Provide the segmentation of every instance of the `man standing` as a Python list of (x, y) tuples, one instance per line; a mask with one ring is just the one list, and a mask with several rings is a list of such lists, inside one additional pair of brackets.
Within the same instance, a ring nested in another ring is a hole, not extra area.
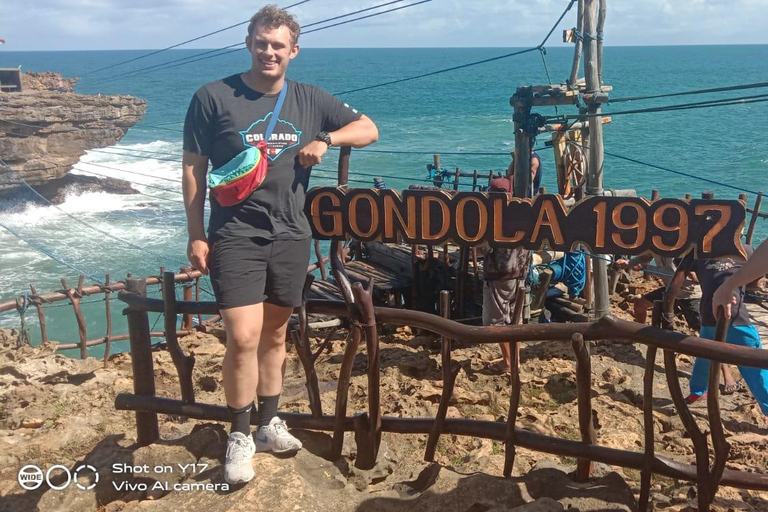
[[(252, 457), (255, 451), (291, 452), (301, 448), (301, 443), (290, 434), (276, 412), (281, 391), (287, 324), (294, 307), (299, 306), (310, 254), (311, 230), (303, 210), (311, 167), (319, 163), (331, 145), (361, 147), (377, 141), (379, 135), (373, 121), (315, 86), (287, 80), (285, 76), (289, 62), (299, 54), (299, 25), (290, 14), (270, 4), (251, 17), (245, 42), (252, 58), (250, 70), (202, 86), (191, 100), (184, 127), (183, 187), (189, 237), (188, 256), (193, 266), (204, 273), (209, 273), (227, 335), (227, 347), (223, 365), (223, 385), (232, 423), (225, 461), (224, 480), (232, 485), (253, 479)], [(203, 220), (208, 162), (217, 169), (263, 139), (273, 114), (277, 119), (267, 145), (268, 171), (263, 183), (239, 204), (224, 207), (211, 195), (211, 211), (207, 238)], [(250, 436), (250, 418), (255, 393), (258, 398), (258, 431)], [(284, 100), (280, 109), (278, 97), (285, 87)]]

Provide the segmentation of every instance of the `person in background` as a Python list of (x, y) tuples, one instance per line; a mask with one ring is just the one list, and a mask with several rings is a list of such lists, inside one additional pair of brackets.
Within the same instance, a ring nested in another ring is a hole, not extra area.
[[(647, 319), (647, 310), (652, 308), (655, 301), (663, 299), (663, 292), (677, 269), (675, 262), (672, 258), (657, 256), (647, 253), (630, 259), (617, 259), (616, 264), (617, 268), (639, 270), (646, 269), (658, 277), (664, 282), (664, 286), (655, 289), (643, 295), (634, 302), (634, 320), (638, 323), (645, 323)], [(688, 274), (675, 302), (675, 310), (682, 313), (689, 327), (693, 330), (699, 332), (701, 325), (700, 315), (699, 311), (700, 307), (701, 289), (696, 280), (695, 274)], [(656, 265), (650, 266), (652, 260)]]
[[(531, 153), (531, 189), (529, 197), (535, 196), (538, 192), (541, 186), (542, 176), (542, 171), (541, 160), (538, 154), (532, 150)], [(511, 154), (512, 159), (506, 171), (507, 176), (514, 176), (514, 165), (515, 152), (513, 151), (509, 154)]]
[(712, 299), (712, 314), (717, 316), (717, 312), (720, 307), (724, 308), (726, 318), (731, 318), (731, 306), (738, 304), (738, 296), (737, 291), (739, 287), (744, 286), (759, 279), (768, 273), (768, 239), (765, 239), (758, 247), (748, 261), (744, 264), (735, 272), (725, 279), (714, 293)]
[[(486, 254), (483, 263), (483, 298), (482, 317), (484, 326), (498, 326), (513, 325), (519, 323), (521, 319), (515, 317), (516, 306), (519, 299), (524, 298), (523, 293), (529, 260), (529, 251), (521, 247), (513, 248), (490, 248)], [(511, 371), (512, 356), (510, 343), (500, 343), (502, 359), (496, 363), (494, 368), (500, 372), (505, 374)], [(511, 178), (502, 177), (492, 180), (488, 188), (491, 194), (501, 192), (512, 193), (513, 187)], [(519, 344), (517, 358), (519, 364)]]
[[(729, 281), (742, 267), (742, 263), (728, 257), (723, 259), (695, 260), (693, 268), (697, 274), (702, 288), (701, 311), (702, 324), (701, 337), (715, 340), (717, 317), (714, 308), (715, 292), (726, 283), (739, 282), (738, 279)], [(730, 310), (728, 317), (727, 343), (754, 348), (762, 348), (761, 340), (754, 326), (750, 323), (749, 316), (744, 303), (744, 288), (740, 285), (731, 295), (736, 302), (729, 301)], [(739, 366), (740, 373), (756, 400), (763, 414), (768, 416), (768, 370), (744, 366)], [(694, 363), (690, 383), (690, 395), (685, 399), (689, 403), (693, 403), (706, 396), (710, 363), (708, 359), (697, 358)], [(748, 255), (753, 251), (747, 246)]]

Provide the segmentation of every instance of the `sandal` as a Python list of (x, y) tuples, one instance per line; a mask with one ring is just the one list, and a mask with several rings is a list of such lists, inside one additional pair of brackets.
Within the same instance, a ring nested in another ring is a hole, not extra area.
[(687, 397), (685, 399), (686, 404), (692, 404), (702, 399), (707, 397), (707, 393), (703, 393), (702, 395), (697, 395), (691, 394)]
[(724, 385), (723, 388), (722, 394), (725, 395), (729, 395), (733, 394), (738, 391), (741, 391), (743, 388), (742, 382), (738, 381), (728, 385)]
[(493, 362), (489, 365), (489, 369), (495, 373), (504, 376), (511, 375), (511, 370), (507, 365), (503, 358)]

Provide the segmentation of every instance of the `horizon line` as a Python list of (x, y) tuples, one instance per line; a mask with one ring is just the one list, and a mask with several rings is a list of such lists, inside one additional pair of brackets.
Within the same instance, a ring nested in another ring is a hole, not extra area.
[[(303, 50), (323, 49), (342, 50), (358, 50), (363, 49), (367, 50), (408, 49), (512, 49), (527, 48), (531, 46), (354, 46), (303, 46)], [(768, 42), (764, 43), (719, 43), (715, 44), (707, 43), (695, 44), (617, 44), (605, 45), (606, 48), (642, 48), (665, 47), (711, 47), (734, 46), (768, 46)], [(0, 49), (0, 54), (8, 52), (22, 53), (49, 52), (110, 52), (123, 51), (127, 52), (138, 51), (154, 51), (161, 48), (125, 48), (103, 49), (50, 49), (28, 50), (13, 50), (7, 47)], [(167, 51), (173, 52), (193, 50), (215, 50), (215, 47), (189, 47), (187, 48), (175, 48)], [(560, 43), (553, 46), (545, 47), (549, 50), (558, 49), (570, 49), (574, 45)]]

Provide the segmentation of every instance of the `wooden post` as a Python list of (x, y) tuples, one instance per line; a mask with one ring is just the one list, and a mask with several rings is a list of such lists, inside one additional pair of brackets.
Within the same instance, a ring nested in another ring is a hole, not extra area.
[(440, 155), (438, 154), (434, 154), (433, 157), (433, 163), (435, 170), (439, 172), (440, 170)]
[[(129, 307), (126, 311), (129, 332), (134, 386), (134, 393), (138, 396), (155, 397), (155, 386), (149, 320), (147, 312), (142, 310), (133, 309)], [(151, 444), (159, 439), (159, 430), (157, 414), (152, 412), (136, 411), (137, 429), (137, 443), (142, 446)], [(132, 279), (126, 281), (126, 291), (146, 297), (146, 279)]]
[[(446, 336), (441, 336), (441, 359), (443, 386), (437, 414), (431, 431), (427, 441), (427, 445), (424, 460), (430, 462), (434, 461), (435, 450), (440, 436), (443, 431), (448, 407), (452, 396), (456, 378), (461, 368), (459, 365), (454, 371), (451, 366), (451, 360), (452, 340)], [(441, 290), (439, 297), (439, 310), (443, 318), (450, 319), (451, 301), (450, 292), (446, 290)]]
[(531, 107), (525, 103), (520, 95), (520, 87), (515, 95), (517, 100), (514, 105), (515, 133), (514, 179), (514, 183), (513, 188), (514, 196), (523, 198), (530, 197), (531, 181), (531, 163), (530, 165), (531, 151), (530, 136), (524, 129), (522, 122), (528, 118), (531, 112)]
[(80, 303), (82, 295), (82, 288), (84, 276), (80, 275), (78, 283), (78, 291), (68, 288), (65, 279), (61, 279), (61, 283), (64, 289), (64, 292), (69, 299), (73, 307), (78, 325), (80, 341), (80, 351), (81, 359), (87, 359), (87, 339), (86, 324), (81, 310)]
[(763, 195), (763, 191), (760, 191), (757, 196), (751, 219), (749, 225), (745, 240), (746, 244), (752, 244), (752, 241), (757, 220), (760, 216), (760, 212)]
[[(181, 330), (191, 330), (193, 326), (191, 314), (184, 314), (182, 318)], [(188, 282), (183, 285), (183, 301), (192, 301), (192, 283)], [(190, 274), (193, 269), (189, 266), (182, 266), (180, 269), (180, 272)]]
[(112, 331), (111, 306), (110, 301), (111, 288), (110, 285), (110, 274), (107, 273), (105, 277), (105, 284), (104, 288), (105, 298), (106, 322), (106, 329), (104, 341), (105, 341), (105, 350), (103, 360), (104, 367), (106, 367), (108, 362), (111, 347)]
[(453, 186), (453, 190), (458, 190), (461, 174), (460, 168), (458, 166), (455, 171), (455, 176)]
[(606, 4), (607, 0), (600, 0), (596, 33), (597, 43), (597, 58), (599, 82), (602, 87), (603, 81), (603, 35), (606, 16), (607, 6)]
[(165, 272), (162, 277), (162, 283), (164, 310), (164, 330), (168, 349), (179, 377), (182, 399), (186, 403), (194, 403), (194, 388), (192, 375), (195, 362), (194, 356), (185, 354), (178, 341), (177, 332), (177, 324), (178, 318), (176, 305), (175, 284), (175, 277), (173, 272)]
[[(569, 86), (573, 88), (577, 88), (578, 74), (581, 62), (583, 43), (581, 39), (576, 39), (575, 44), (574, 54), (571, 72), (568, 82)], [(584, 19), (584, 4), (585, 0), (578, 0), (577, 25), (577, 31), (583, 35), (584, 31), (583, 21)]]
[(659, 199), (660, 195), (660, 193), (658, 189), (653, 189), (652, 192), (651, 197), (651, 201), (655, 201)]
[[(592, 380), (590, 350), (590, 342), (584, 340), (582, 333), (574, 333), (571, 337), (572, 347), (575, 353), (577, 362), (576, 367), (578, 403), (579, 426), (583, 444), (595, 444), (597, 439), (592, 416), (593, 414), (591, 399), (592, 393)], [(593, 465), (591, 460), (580, 458), (577, 462), (577, 480), (582, 481), (588, 480), (592, 472)]]
[(37, 293), (36, 287), (30, 283), (30, 289), (32, 293), (32, 297), (30, 297), (34, 304), (37, 310), (38, 316), (41, 332), (41, 343), (43, 344), (47, 342), (47, 331), (46, 324), (43, 307), (42, 306), (42, 301)]
[(343, 146), (340, 150), (338, 165), (338, 184), (342, 186), (347, 186), (349, 179), (349, 165), (351, 154), (351, 146)]
[(327, 271), (323, 259), (319, 240), (315, 239), (314, 242), (314, 249), (317, 260), (317, 265), (320, 272), (322, 281), (327, 281)]
[[(603, 136), (603, 127), (600, 103), (591, 103), (586, 112), (595, 117), (590, 117), (589, 128), (590, 137), (589, 142), (590, 147), (586, 186), (588, 195), (603, 196), (603, 169), (604, 159)], [(586, 89), (588, 93), (598, 93), (601, 87), (599, 76), (598, 51), (596, 36), (597, 28), (597, 0), (585, 0), (585, 9), (584, 30), (586, 42), (585, 47), (585, 69)], [(593, 279), (595, 290), (595, 318), (601, 318), (609, 313), (609, 307), (607, 267), (606, 261), (601, 259), (593, 259)]]

